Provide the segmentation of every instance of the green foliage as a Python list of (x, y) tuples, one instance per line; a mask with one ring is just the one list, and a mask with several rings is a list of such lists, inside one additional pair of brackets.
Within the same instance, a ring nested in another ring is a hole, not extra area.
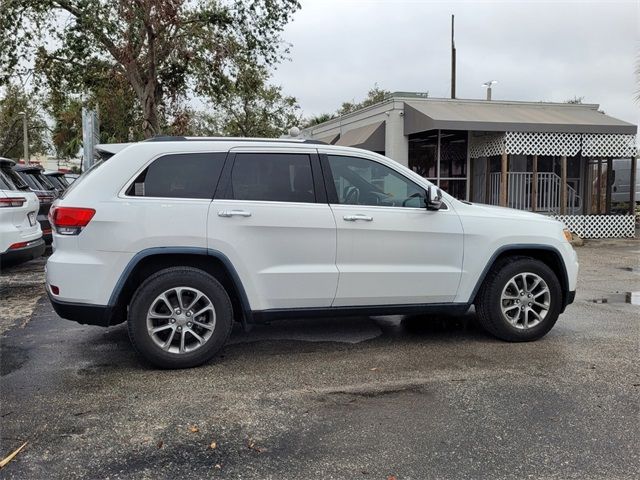
[[(186, 0), (3, 0), (0, 20), (0, 85), (13, 76), (26, 74), (35, 64), (37, 73), (47, 80), (48, 87), (72, 94), (83, 94), (96, 103), (125, 116), (119, 120), (122, 125), (134, 125), (133, 132), (127, 132), (128, 137), (136, 137), (141, 130), (146, 138), (159, 133), (178, 118), (182, 102), (192, 94), (216, 97), (224, 93), (236, 80), (234, 74), (238, 60), (263, 67), (275, 64), (288, 52), (278, 36), (299, 5), (297, 0), (203, 0), (197, 2)], [(111, 102), (99, 90), (112, 87), (110, 80), (117, 81), (112, 98), (123, 101), (123, 111), (117, 112), (120, 102)], [(111, 131), (121, 141), (123, 133), (114, 125)], [(135, 98), (135, 106), (131, 106), (129, 98)], [(112, 118), (105, 113), (100, 118)], [(138, 123), (125, 123), (130, 119)]]
[(8, 84), (3, 89), (0, 99), (0, 156), (13, 159), (23, 158), (23, 117), (18, 113), (25, 112), (27, 116), (28, 136), (31, 155), (47, 153), (48, 149), (47, 139), (48, 129), (41, 110), (37, 107), (40, 103), (38, 97), (34, 94), (26, 94), (22, 88), (12, 84)]
[(299, 113), (299, 107), (295, 98), (283, 94), (281, 87), (267, 84), (270, 77), (266, 68), (254, 64), (247, 58), (244, 62), (239, 63), (234, 81), (228, 85), (227, 89), (212, 98), (216, 106), (215, 110), (218, 115), (218, 127), (223, 135), (247, 137), (277, 137), (287, 132), (290, 127), (298, 125), (301, 119)]
[(376, 83), (374, 87), (369, 90), (366, 98), (359, 102), (352, 101), (350, 102), (343, 102), (341, 107), (337, 110), (337, 115), (344, 115), (369, 106), (382, 102), (391, 92), (386, 90), (380, 89)]
[(336, 117), (336, 114), (326, 113), (321, 113), (323, 114), (316, 115), (304, 120), (303, 124), (303, 128), (306, 128), (323, 123), (332, 119)]
[(571, 104), (582, 104), (584, 99), (584, 97), (582, 96), (575, 96), (572, 98), (567, 100), (566, 99), (564, 103)]
[(356, 103), (355, 99), (349, 102), (343, 102), (340, 108), (334, 113), (324, 113), (308, 118), (303, 121), (303, 128), (306, 128), (323, 123), (339, 116), (345, 115), (366, 107), (382, 102), (391, 92), (380, 88), (376, 83), (368, 92), (367, 96), (362, 100)]

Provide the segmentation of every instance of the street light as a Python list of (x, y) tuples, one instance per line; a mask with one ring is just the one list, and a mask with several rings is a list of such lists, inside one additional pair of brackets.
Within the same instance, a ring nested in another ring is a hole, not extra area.
[(24, 155), (24, 159), (25, 165), (29, 165), (30, 163), (29, 143), (28, 138), (28, 132), (27, 115), (24, 111), (18, 113), (18, 116), (22, 116), (23, 120), (23, 139)]
[(492, 86), (498, 83), (498, 81), (496, 80), (491, 80), (482, 84), (482, 86), (487, 88), (486, 100), (490, 101), (492, 98)]

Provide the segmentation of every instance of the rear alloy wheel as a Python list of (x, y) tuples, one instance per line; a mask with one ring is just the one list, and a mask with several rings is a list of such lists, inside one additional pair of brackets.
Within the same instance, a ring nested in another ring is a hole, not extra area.
[(232, 323), (232, 309), (231, 302), (223, 286), (213, 277), (201, 270), (189, 267), (174, 267), (156, 273), (146, 280), (137, 290), (131, 302), (128, 322), (130, 338), (137, 351), (147, 360), (157, 366), (164, 368), (186, 368), (199, 365), (211, 359), (222, 347), (230, 334)]
[(546, 264), (536, 259), (525, 257), (512, 257), (501, 260), (492, 267), (476, 298), (476, 309), (478, 321), (488, 332), (501, 339), (509, 341), (528, 341), (535, 340), (545, 335), (554, 325), (559, 315), (562, 302), (562, 291), (556, 275)]

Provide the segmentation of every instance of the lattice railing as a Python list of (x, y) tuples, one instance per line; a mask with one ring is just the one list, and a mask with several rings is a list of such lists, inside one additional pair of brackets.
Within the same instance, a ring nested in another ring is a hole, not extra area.
[(499, 155), (503, 153), (529, 155), (574, 156), (581, 152), (583, 157), (602, 157), (629, 158), (637, 154), (636, 141), (636, 135), (616, 134), (582, 134), (547, 132), (503, 132), (499, 133), (476, 134), (471, 136), (469, 148), (470, 158), (475, 158)]
[(564, 223), (567, 228), (582, 238), (633, 238), (635, 235), (635, 216), (631, 215), (556, 215), (553, 217)]
[(506, 153), (514, 154), (537, 155), (555, 155), (574, 156), (580, 151), (581, 145), (581, 135), (577, 134), (544, 132), (506, 132), (505, 137), (505, 147)]
[(629, 158), (636, 155), (637, 152), (635, 135), (611, 134), (582, 134), (582, 155), (586, 157), (618, 157)]
[(472, 135), (470, 140), (469, 149), (470, 158), (489, 157), (487, 156), (502, 155), (504, 148), (504, 139), (505, 137), (503, 133), (498, 133), (496, 134), (488, 134)]

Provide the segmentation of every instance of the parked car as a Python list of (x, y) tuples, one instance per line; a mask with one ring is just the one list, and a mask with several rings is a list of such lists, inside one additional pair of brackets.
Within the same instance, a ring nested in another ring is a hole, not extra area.
[(54, 200), (58, 197), (58, 193), (55, 188), (44, 175), (42, 167), (33, 165), (26, 166), (24, 165), (17, 165), (14, 169), (22, 179), (37, 196), (40, 203), (40, 207), (38, 212), (37, 219), (41, 226), (45, 243), (52, 244), (52, 231), (48, 217), (49, 211)]
[(76, 173), (65, 173), (64, 175), (65, 179), (70, 186), (80, 175)]
[(0, 158), (0, 266), (27, 261), (42, 255), (45, 247), (40, 226), (35, 217), (39, 207), (38, 198), (12, 169), (15, 163), (8, 159)]
[(192, 367), (211, 359), (227, 341), (234, 319), (245, 325), (290, 317), (371, 315), (446, 312), (460, 315), (475, 305), (480, 325), (500, 339), (517, 342), (535, 340), (546, 334), (575, 295), (578, 262), (563, 223), (538, 214), (458, 201), (412, 171), (390, 159), (368, 151), (297, 140), (208, 139), (178, 138), (131, 144), (83, 175), (51, 209), (55, 251), (47, 262), (46, 287), (54, 308), (61, 317), (82, 323), (107, 326), (127, 321), (130, 338), (137, 351), (152, 364), (167, 368)]
[[(612, 203), (624, 203), (628, 204), (630, 200), (630, 182), (631, 171), (630, 166), (631, 163), (629, 159), (612, 159), (613, 175), (613, 180), (611, 198)], [(640, 203), (640, 176), (636, 170), (635, 181), (635, 198), (636, 204)]]
[(65, 172), (53, 171), (44, 171), (44, 175), (55, 188), (59, 195), (63, 193), (70, 185), (65, 176)]

